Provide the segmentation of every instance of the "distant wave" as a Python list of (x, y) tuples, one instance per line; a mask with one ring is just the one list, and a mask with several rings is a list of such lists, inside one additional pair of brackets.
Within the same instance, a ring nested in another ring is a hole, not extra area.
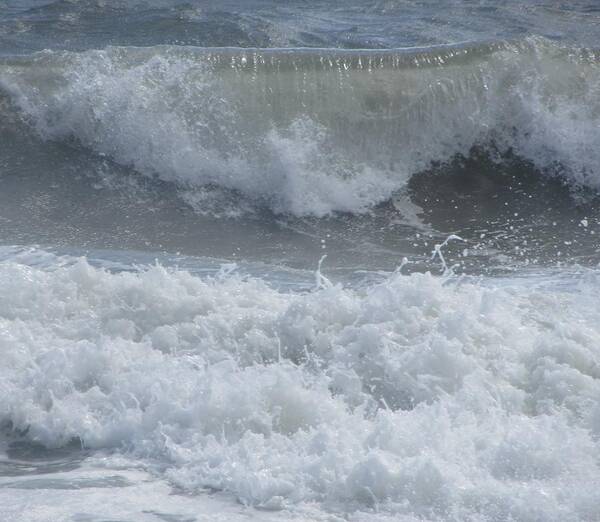
[(542, 172), (561, 176), (572, 185), (600, 189), (600, 52), (560, 46), (538, 37), (520, 41), (378, 51), (364, 50), (203, 48), (163, 46), (145, 48), (115, 47), (85, 52), (47, 51), (27, 56), (4, 58), (0, 61), (0, 89), (24, 118), (45, 140), (69, 140), (140, 172), (193, 190), (209, 185), (231, 190), (269, 206), (276, 213), (323, 216), (336, 211), (359, 213), (393, 196), (415, 173), (482, 145), (492, 144), (497, 152), (509, 151), (530, 161)]

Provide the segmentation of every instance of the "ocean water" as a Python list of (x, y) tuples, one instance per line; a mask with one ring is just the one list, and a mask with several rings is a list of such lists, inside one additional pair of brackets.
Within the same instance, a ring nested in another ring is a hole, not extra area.
[(394, 521), (599, 521), (600, 512), (600, 6), (596, 1), (223, 0), (0, 0), (0, 522)]

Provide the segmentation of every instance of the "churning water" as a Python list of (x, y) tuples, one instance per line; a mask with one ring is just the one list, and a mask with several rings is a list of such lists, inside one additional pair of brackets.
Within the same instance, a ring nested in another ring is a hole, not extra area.
[(600, 103), (600, 9), (595, 2), (389, 1), (204, 1), (0, 0), (0, 519), (9, 521), (372, 521), (600, 521)]

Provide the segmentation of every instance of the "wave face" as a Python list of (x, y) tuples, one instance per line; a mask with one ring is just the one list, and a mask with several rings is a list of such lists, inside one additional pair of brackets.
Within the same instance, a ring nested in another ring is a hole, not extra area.
[(375, 51), (219, 49), (164, 46), (145, 48), (112, 48), (86, 52), (47, 51), (25, 57), (3, 58), (0, 67), (0, 88), (42, 138), (78, 144), (151, 177), (156, 176), (185, 190), (187, 200), (201, 208), (209, 194), (226, 189), (283, 214), (324, 216), (333, 212), (362, 213), (401, 190), (414, 174), (460, 154), (467, 155), (472, 146), (490, 146), (499, 153), (509, 151), (532, 162), (540, 171), (560, 176), (571, 185), (599, 189), (600, 139), (600, 65), (598, 53), (555, 45), (541, 38), (521, 41), (409, 50)]
[[(351, 520), (509, 520), (531, 521), (596, 520), (600, 515), (600, 480), (596, 458), (600, 437), (600, 319), (597, 298), (600, 285), (597, 272), (582, 272), (570, 280), (544, 279), (490, 285), (423, 274), (395, 274), (362, 290), (345, 289), (318, 276), (319, 289), (309, 292), (280, 292), (259, 280), (234, 274), (228, 266), (215, 276), (201, 278), (159, 266), (117, 273), (95, 268), (82, 259), (58, 258), (40, 251), (5, 251), (0, 266), (0, 345), (7, 347), (0, 370), (0, 421), (27, 442), (57, 448), (76, 440), (87, 448), (113, 450), (95, 459), (100, 467), (146, 469), (188, 493), (224, 489), (245, 504), (270, 509), (290, 508), (299, 518), (306, 509), (311, 520), (330, 520), (328, 512), (347, 513)], [(117, 488), (124, 480), (110, 476)]]

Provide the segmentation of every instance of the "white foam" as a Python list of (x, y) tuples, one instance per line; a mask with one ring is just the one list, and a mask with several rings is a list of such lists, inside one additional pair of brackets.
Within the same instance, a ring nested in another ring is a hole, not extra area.
[(600, 310), (596, 302), (600, 283), (597, 272), (583, 273), (566, 288), (514, 281), (498, 285), (491, 280), (482, 283), (396, 273), (383, 282), (358, 291), (331, 284), (309, 293), (280, 292), (261, 281), (225, 271), (212, 279), (155, 266), (136, 272), (111, 273), (91, 266), (83, 259), (29, 266), (20, 258), (0, 262), (0, 346), (4, 357), (0, 370), (0, 421), (8, 421), (29, 440), (54, 448), (77, 438), (88, 448), (116, 450), (155, 475), (190, 493), (216, 488), (249, 505), (294, 512), (353, 513), (349, 519), (423, 518), (431, 520), (592, 520), (600, 517), (600, 471), (597, 457), (600, 432)]

